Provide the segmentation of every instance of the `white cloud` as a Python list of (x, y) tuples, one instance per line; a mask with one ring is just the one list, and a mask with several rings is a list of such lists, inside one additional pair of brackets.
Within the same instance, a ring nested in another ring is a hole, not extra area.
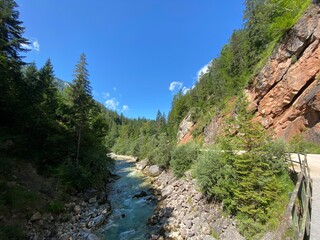
[(103, 99), (108, 99), (110, 96), (111, 95), (107, 92), (104, 92), (102, 93)]
[(209, 63), (205, 65), (197, 72), (197, 81), (201, 80), (200, 79), (200, 76), (206, 73), (208, 73), (209, 69), (210, 63)]
[(130, 110), (129, 106), (127, 105), (123, 105), (122, 110), (122, 112), (125, 112)]
[(173, 92), (177, 90), (180, 90), (182, 88), (183, 84), (182, 82), (174, 82), (176, 81), (172, 82), (171, 83), (169, 87), (169, 89), (172, 93)]
[(112, 89), (115, 91), (118, 89), (115, 87)]
[(40, 45), (38, 41), (37, 40), (32, 43), (33, 47), (34, 50), (38, 52), (40, 51)]
[(109, 99), (105, 102), (105, 106), (110, 109), (115, 111), (116, 110), (118, 105), (119, 105), (119, 103), (114, 97), (113, 99)]
[(183, 86), (182, 93), (185, 95), (189, 90), (190, 92), (190, 88), (184, 87)]
[(28, 50), (32, 50), (32, 46), (31, 46), (27, 44), (21, 44), (21, 47), (24, 49)]
[(39, 52), (40, 50), (40, 45), (38, 41), (36, 40), (34, 41), (32, 41), (28, 44), (21, 44), (21, 47), (27, 50), (33, 51), (32, 50)]

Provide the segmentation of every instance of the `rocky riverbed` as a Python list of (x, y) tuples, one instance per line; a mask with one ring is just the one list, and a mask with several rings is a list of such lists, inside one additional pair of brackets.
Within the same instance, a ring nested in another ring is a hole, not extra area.
[[(135, 191), (126, 196), (139, 204), (144, 203), (143, 199), (155, 201), (157, 199), (155, 208), (151, 217), (146, 218), (146, 222), (138, 222), (146, 231), (150, 230), (149, 234), (145, 234), (145, 239), (159, 240), (164, 239), (170, 239), (181, 240), (185, 239), (198, 240), (230, 239), (235, 240), (243, 240), (236, 227), (234, 220), (223, 215), (221, 206), (218, 204), (209, 203), (203, 194), (197, 190), (196, 180), (192, 179), (191, 174), (187, 172), (183, 178), (179, 179), (175, 178), (170, 171), (165, 171), (155, 165), (151, 166), (147, 166), (147, 161), (142, 161), (136, 162), (135, 158), (126, 157), (124, 160), (136, 165), (136, 169), (149, 177), (145, 180), (151, 183), (151, 188), (145, 191)], [(112, 186), (116, 183), (109, 183), (104, 191), (93, 190), (73, 197), (69, 203), (65, 204), (63, 213), (56, 215), (49, 214), (43, 215), (37, 212), (31, 217), (27, 225), (29, 232), (28, 239), (36, 240), (41, 239), (67, 240), (71, 239), (88, 240), (108, 239), (109, 234), (106, 234), (106, 230), (114, 221), (111, 206), (115, 204), (108, 202), (118, 198), (111, 198), (106, 194), (112, 192)], [(121, 214), (124, 220), (129, 219), (129, 215)], [(134, 231), (127, 231), (129, 235), (134, 234)], [(125, 206), (122, 206), (120, 211), (125, 210)], [(121, 225), (117, 231), (121, 231)]]
[(172, 239), (211, 240), (215, 239), (230, 240), (242, 240), (244, 239), (237, 230), (234, 220), (223, 215), (221, 205), (217, 204), (209, 203), (203, 194), (197, 190), (196, 180), (192, 179), (191, 175), (188, 171), (183, 178), (179, 179), (175, 178), (171, 172), (162, 171), (154, 166), (147, 166), (146, 161), (137, 162), (137, 168), (142, 170), (147, 174), (153, 176), (152, 184), (158, 198), (158, 203), (153, 215), (149, 220), (149, 224), (157, 228), (157, 233), (153, 235), (151, 239)]
[(107, 200), (107, 196), (106, 191), (100, 192), (93, 190), (73, 197), (69, 203), (65, 204), (63, 213), (58, 215), (48, 214), (43, 215), (39, 212), (37, 212), (32, 216), (27, 225), (27, 229), (29, 229), (28, 239), (36, 240), (41, 239), (64, 240), (74, 239), (81, 240), (94, 240), (101, 239), (93, 232), (103, 225), (107, 217), (111, 211), (110, 203)]

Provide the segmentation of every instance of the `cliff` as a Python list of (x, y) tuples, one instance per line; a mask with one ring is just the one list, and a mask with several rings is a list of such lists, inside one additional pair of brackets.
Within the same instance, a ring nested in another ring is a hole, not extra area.
[(297, 134), (303, 134), (307, 140), (320, 143), (320, 58), (320, 5), (313, 4), (305, 13), (296, 25), (289, 31), (287, 35), (274, 51), (265, 65), (253, 80), (251, 87), (246, 91), (251, 107), (255, 112), (255, 119), (261, 122), (265, 128), (273, 130), (277, 137), (282, 137), (287, 140)]

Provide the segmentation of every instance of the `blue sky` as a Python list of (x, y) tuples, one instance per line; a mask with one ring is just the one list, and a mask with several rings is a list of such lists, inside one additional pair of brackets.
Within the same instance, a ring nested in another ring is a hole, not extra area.
[(25, 35), (30, 41), (32, 50), (26, 54), (26, 62), (35, 61), (39, 69), (49, 57), (53, 64), (56, 77), (71, 82), (73, 78), (73, 71), (81, 53), (86, 54), (94, 98), (108, 107), (131, 118), (144, 117), (154, 119), (158, 110), (167, 114), (170, 109), (174, 92), (179, 88), (189, 88), (196, 82), (198, 71), (214, 58), (218, 56), (221, 49), (228, 41), (233, 31), (242, 27), (243, 23), (242, 18), (244, 8), (243, 1), (237, 0), (229, 1), (207, 0), (56, 0), (16, 0), (19, 6), (20, 18), (26, 28)]

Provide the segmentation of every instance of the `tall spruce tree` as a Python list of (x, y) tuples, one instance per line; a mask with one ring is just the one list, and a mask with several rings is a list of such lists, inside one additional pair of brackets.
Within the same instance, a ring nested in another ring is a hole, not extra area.
[(79, 157), (81, 141), (81, 135), (83, 130), (88, 124), (89, 118), (89, 114), (90, 110), (93, 105), (93, 101), (88, 71), (86, 67), (87, 66), (85, 54), (81, 54), (80, 59), (75, 68), (75, 77), (72, 84), (71, 89), (70, 96), (72, 104), (73, 119), (75, 123), (75, 127), (77, 135), (77, 146), (76, 161), (79, 165)]
[(19, 19), (19, 13), (16, 9), (18, 4), (13, 0), (1, 0), (0, 3), (0, 80), (0, 87), (1, 91), (0, 98), (0, 115), (7, 117), (1, 119), (0, 121), (6, 124), (12, 125), (17, 114), (17, 109), (19, 106), (20, 93), (24, 90), (25, 86), (22, 81), (21, 72), (20, 70), (23, 63), (20, 52), (27, 50), (23, 47), (28, 44), (27, 39), (23, 37), (24, 29), (22, 23)]

